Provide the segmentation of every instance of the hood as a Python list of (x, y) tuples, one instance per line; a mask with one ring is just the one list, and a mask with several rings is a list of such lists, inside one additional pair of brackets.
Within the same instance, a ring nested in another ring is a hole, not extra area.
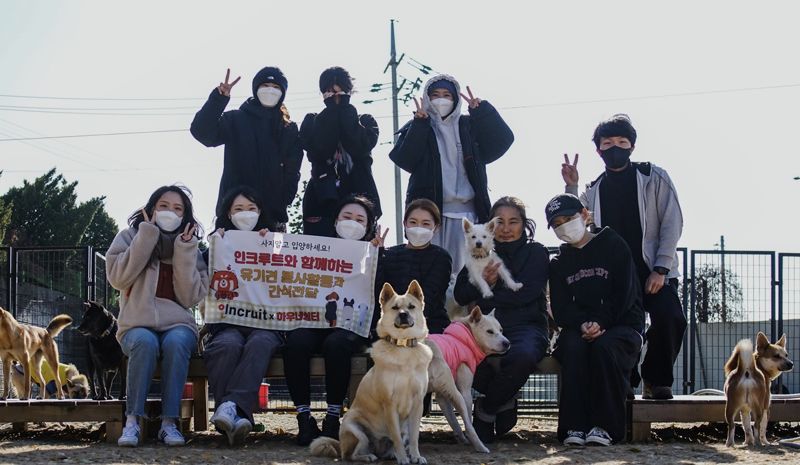
[(440, 74), (429, 79), (423, 88), (422, 103), (423, 109), (433, 118), (442, 122), (442, 118), (436, 113), (431, 104), (428, 94), (428, 90), (431, 85), (436, 82), (443, 79), (451, 82), (456, 87), (456, 93), (454, 102), (455, 104), (453, 110), (446, 120), (446, 121), (450, 121), (455, 114), (460, 116), (461, 112), (462, 100), (459, 95), (461, 91), (460, 85), (453, 76), (444, 74)]

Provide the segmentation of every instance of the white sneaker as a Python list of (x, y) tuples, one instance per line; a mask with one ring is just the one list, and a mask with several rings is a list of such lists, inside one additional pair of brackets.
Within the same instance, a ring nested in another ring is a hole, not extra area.
[(162, 425), (158, 435), (159, 440), (163, 442), (169, 446), (181, 446), (185, 445), (185, 440), (181, 432), (177, 429), (176, 425), (172, 423), (164, 424), (162, 422)]
[(234, 428), (232, 434), (228, 436), (229, 441), (229, 445), (239, 444), (243, 443), (248, 434), (252, 431), (252, 424), (248, 419), (240, 417), (236, 417)]
[(236, 416), (236, 404), (231, 401), (226, 401), (219, 405), (216, 409), (210, 420), (211, 423), (214, 424), (218, 432), (225, 434), (228, 438), (230, 443), (232, 433), (235, 427)]
[(586, 435), (583, 431), (569, 430), (566, 437), (563, 442), (564, 445), (571, 446), (584, 446), (586, 443)]
[(611, 445), (612, 439), (608, 433), (603, 428), (597, 427), (593, 427), (587, 435), (586, 438), (586, 444), (594, 444), (598, 445), (607, 446)]
[(123, 447), (134, 447), (138, 446), (140, 438), (140, 429), (138, 425), (139, 424), (135, 424), (131, 426), (126, 426), (123, 428), (122, 435), (118, 439), (118, 446)]

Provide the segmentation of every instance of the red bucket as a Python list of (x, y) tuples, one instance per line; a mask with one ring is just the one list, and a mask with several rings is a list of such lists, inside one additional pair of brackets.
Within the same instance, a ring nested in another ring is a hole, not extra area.
[(185, 383), (182, 395), (182, 399), (193, 399), (193, 384), (191, 383)]
[(269, 385), (268, 383), (262, 383), (259, 389), (259, 408), (262, 410), (266, 410), (268, 405)]

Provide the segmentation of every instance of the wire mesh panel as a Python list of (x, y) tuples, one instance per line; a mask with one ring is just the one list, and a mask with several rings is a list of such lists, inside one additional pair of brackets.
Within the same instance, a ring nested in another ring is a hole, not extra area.
[(106, 271), (106, 265), (105, 250), (95, 250), (93, 254), (93, 261), (92, 294), (91, 299), (102, 305), (116, 316), (119, 314), (119, 291), (113, 288), (108, 281)]
[(0, 247), (0, 306), (7, 310), (11, 311), (11, 293), (9, 275), (10, 247)]
[(713, 251), (692, 251), (692, 314), (694, 319), (690, 327), (694, 353), (694, 369), (695, 389), (711, 388), (722, 389), (724, 382), (723, 366), (738, 341), (747, 338), (753, 339), (758, 331), (762, 331), (772, 339), (776, 330), (775, 297), (774, 289), (775, 273), (775, 252)]
[[(778, 318), (778, 336), (785, 333), (787, 337), (787, 347), (790, 357), (795, 361), (800, 360), (800, 254), (781, 253), (778, 259), (778, 280), (780, 284), (778, 299), (779, 303)], [(781, 376), (777, 381), (790, 393), (800, 393), (800, 370), (796, 369)]]

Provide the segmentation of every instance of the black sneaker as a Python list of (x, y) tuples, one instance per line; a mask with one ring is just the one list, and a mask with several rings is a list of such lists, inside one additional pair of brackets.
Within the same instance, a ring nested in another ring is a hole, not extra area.
[(301, 446), (307, 446), (316, 438), (320, 436), (320, 432), (316, 420), (311, 416), (309, 412), (304, 412), (297, 415), (298, 427), (298, 434), (296, 440), (297, 444)]
[(495, 438), (495, 424), (490, 422), (483, 421), (479, 419), (475, 416), (473, 416), (473, 426), (480, 440), (485, 444), (489, 444), (494, 442)]
[(513, 407), (502, 411), (498, 411), (496, 415), (495, 426), (495, 432), (496, 436), (502, 436), (509, 432), (516, 425), (518, 413), (517, 409), (518, 407), (516, 398), (513, 403)]
[(322, 430), (321, 435), (338, 440), (339, 436), (340, 423), (339, 418), (331, 415), (326, 415), (322, 424)]

